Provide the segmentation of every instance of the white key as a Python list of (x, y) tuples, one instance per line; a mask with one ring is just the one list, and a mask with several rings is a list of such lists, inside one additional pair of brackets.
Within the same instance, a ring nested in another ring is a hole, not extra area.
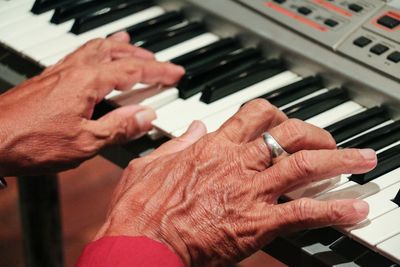
[[(6, 25), (0, 29), (0, 40), (5, 43), (11, 45), (10, 40), (19, 36), (22, 37), (26, 33), (31, 31), (37, 28), (39, 28), (45, 25), (49, 25), (51, 17), (53, 16), (54, 10), (38, 15), (31, 14), (28, 16), (11, 24)], [(28, 42), (30, 40), (25, 40)]]
[(66, 34), (57, 38), (40, 43), (35, 46), (25, 50), (26, 55), (37, 61), (40, 61), (45, 58), (73, 49), (78, 47), (91, 39), (105, 37), (109, 34), (114, 32), (139, 23), (163, 14), (164, 10), (160, 7), (152, 7), (147, 9), (100, 27), (79, 35), (75, 35), (71, 33)]
[(204, 118), (236, 104), (244, 103), (263, 94), (290, 83), (298, 77), (294, 72), (286, 71), (269, 79), (263, 81), (210, 104), (207, 104), (200, 101), (201, 93), (195, 95), (185, 100), (181, 99), (178, 99), (171, 103), (157, 110), (158, 118), (153, 124), (156, 128), (168, 134), (171, 134), (175, 131), (188, 126), (194, 120)]
[(357, 228), (351, 231), (351, 236), (356, 239), (361, 241), (371, 246), (375, 246), (380, 243), (400, 233), (400, 209), (398, 208), (389, 212), (369, 222), (363, 224)]
[(312, 183), (308, 185), (303, 186), (284, 195), (288, 198), (292, 199), (309, 198), (315, 197), (326, 192), (338, 187), (348, 182), (348, 177), (351, 175), (345, 174), (329, 179)]
[(202, 47), (206, 46), (219, 40), (218, 36), (212, 33), (207, 33), (200, 35), (184, 42), (161, 51), (157, 53), (156, 54), (155, 56), (158, 61), (169, 61), (174, 58), (191, 52)]
[(10, 9), (12, 9), (16, 7), (25, 3), (30, 3), (32, 7), (34, 2), (33, 0), (15, 0), (5, 1), (3, 0), (0, 4), (0, 17), (4, 14)]
[[(18, 21), (24, 18), (24, 17), (31, 16), (30, 10), (33, 6), (33, 2), (25, 2), (24, 0), (24, 2), (3, 12), (0, 13), (0, 27), (3, 27)], [(0, 28), (0, 32), (3, 29), (1, 28)]]
[(357, 103), (356, 103), (352, 101), (348, 101), (338, 106), (320, 114), (305, 121), (316, 126), (323, 128), (340, 120), (362, 109), (363, 107)]
[(400, 168), (398, 168), (381, 176), (363, 185), (350, 181), (340, 186), (318, 196), (317, 199), (322, 200), (340, 199), (353, 198), (365, 198), (377, 193), (399, 182), (400, 182)]
[(49, 23), (40, 27), (23, 34), (17, 37), (10, 39), (9, 42), (12, 46), (12, 47), (18, 51), (23, 51), (28, 48), (63, 35), (67, 33), (72, 27), (74, 23), (74, 19), (60, 24), (56, 25)]
[(66, 56), (71, 53), (77, 49), (76, 47), (72, 47), (68, 49), (63, 51), (63, 52), (56, 54), (52, 56), (47, 57), (39, 61), (42, 65), (47, 67), (55, 64)]
[(398, 263), (400, 263), (400, 234), (399, 234), (377, 245), (377, 249), (384, 255), (385, 255)]
[[(371, 221), (384, 214), (399, 207), (391, 200), (395, 198), (396, 194), (400, 191), (400, 183), (397, 183), (371, 196), (364, 199), (369, 205), (369, 213), (366, 219)], [(346, 228), (346, 230), (351, 230), (357, 228), (357, 226), (352, 226), (354, 227)]]

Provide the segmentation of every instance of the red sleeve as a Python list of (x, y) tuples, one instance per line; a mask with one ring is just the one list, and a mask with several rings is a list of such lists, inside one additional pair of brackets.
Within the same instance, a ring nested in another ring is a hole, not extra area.
[(131, 237), (120, 236), (116, 237), (105, 237), (98, 240), (87, 245), (84, 250), (77, 263), (77, 267), (131, 267), (135, 266), (140, 267), (157, 267), (161, 266), (166, 267), (185, 267), (179, 256), (178, 256), (162, 243), (157, 242), (145, 237)]

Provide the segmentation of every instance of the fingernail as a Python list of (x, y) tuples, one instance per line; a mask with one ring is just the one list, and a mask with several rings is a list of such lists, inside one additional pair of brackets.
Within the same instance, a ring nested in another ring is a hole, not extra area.
[(186, 132), (192, 132), (197, 130), (201, 124), (200, 121), (196, 120), (192, 122)]
[(184, 68), (182, 66), (176, 65), (171, 63), (171, 65), (174, 71), (184, 74), (186, 72)]
[(360, 201), (356, 201), (353, 203), (353, 207), (359, 215), (364, 216), (364, 217), (368, 215), (369, 211), (369, 204), (364, 201), (358, 200)]
[(144, 109), (135, 114), (136, 120), (141, 131), (147, 131), (151, 129), (152, 127), (151, 123), (155, 118), (156, 120), (156, 113), (151, 109)]
[(360, 149), (359, 152), (364, 158), (365, 160), (370, 161), (375, 160), (376, 158), (376, 152), (374, 150), (370, 149)]

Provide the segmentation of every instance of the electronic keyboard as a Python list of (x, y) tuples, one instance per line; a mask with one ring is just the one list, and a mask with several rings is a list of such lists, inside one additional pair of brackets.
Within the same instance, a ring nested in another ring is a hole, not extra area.
[(266, 99), (292, 118), (300, 119), (329, 131), (337, 142), (339, 148), (374, 148), (378, 154), (378, 167), (367, 174), (344, 175), (296, 189), (282, 197), (283, 201), (307, 197), (323, 200), (346, 198), (364, 199), (371, 206), (367, 221), (354, 226), (314, 229), (278, 238), (263, 249), (291, 266), (400, 266), (400, 126), (399, 116), (400, 98), (400, 1), (360, 0), (185, 0), (39, 0), (0, 0), (0, 77), (6, 82), (15, 84), (38, 73), (44, 68), (52, 65), (90, 39), (106, 37), (118, 31), (127, 31), (131, 37), (131, 43), (154, 52), (158, 61), (170, 61), (185, 67), (186, 73), (175, 87), (160, 89), (141, 84), (124, 93), (113, 91), (98, 108), (97, 117), (118, 106), (132, 104), (152, 106), (159, 116), (153, 123), (155, 131), (140, 140), (104, 153), (107, 157), (124, 166), (135, 156), (143, 155), (169, 138), (181, 135), (194, 119), (203, 121), (210, 132), (216, 130), (244, 104), (256, 98)]

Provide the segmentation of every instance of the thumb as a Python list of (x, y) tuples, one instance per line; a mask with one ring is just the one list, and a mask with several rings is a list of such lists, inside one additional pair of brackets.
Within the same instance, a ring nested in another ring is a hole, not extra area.
[(152, 108), (135, 105), (118, 108), (95, 121), (90, 121), (92, 129), (98, 139), (102, 139), (105, 145), (121, 143), (127, 142), (140, 136), (153, 128), (151, 122), (156, 118), (156, 114)]
[(204, 124), (200, 121), (193, 121), (186, 132), (182, 135), (165, 143), (149, 155), (146, 157), (153, 159), (166, 155), (175, 153), (183, 150), (187, 148), (195, 143), (208, 132)]

